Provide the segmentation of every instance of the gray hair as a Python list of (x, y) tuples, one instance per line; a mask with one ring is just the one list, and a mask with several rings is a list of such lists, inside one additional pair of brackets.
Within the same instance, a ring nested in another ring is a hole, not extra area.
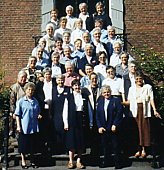
[(63, 79), (64, 81), (65, 77), (63, 74), (60, 74), (56, 76), (56, 80), (59, 79)]
[(101, 33), (101, 29), (99, 28), (94, 28), (93, 31), (93, 35), (97, 30), (100, 34)]
[(108, 27), (107, 25), (107, 30), (111, 30), (115, 31), (115, 27), (110, 25)]
[(88, 5), (85, 3), (80, 3), (79, 5), (79, 9), (84, 6), (86, 6), (88, 9)]
[(27, 73), (23, 70), (19, 71), (19, 72), (17, 77), (20, 78), (22, 76), (26, 76), (27, 78)]
[(73, 6), (69, 5), (66, 7), (66, 12), (69, 8), (70, 9), (73, 11), (74, 10)]
[(91, 47), (93, 51), (93, 47), (94, 48), (92, 44), (88, 43), (86, 43), (84, 49), (85, 51), (87, 47)]
[(42, 72), (44, 73), (42, 74), (48, 73), (52, 74), (52, 69), (49, 67), (45, 67), (47, 68), (44, 68)]
[(28, 88), (32, 88), (34, 91), (36, 87), (34, 83), (30, 82), (29, 82), (25, 84), (24, 88), (25, 92)]
[(52, 23), (48, 23), (46, 26), (46, 31), (51, 27), (53, 30), (54, 32), (54, 25)]
[(103, 85), (101, 88), (101, 96), (102, 94), (105, 90), (109, 90), (107, 91), (111, 92), (111, 87), (108, 85)]

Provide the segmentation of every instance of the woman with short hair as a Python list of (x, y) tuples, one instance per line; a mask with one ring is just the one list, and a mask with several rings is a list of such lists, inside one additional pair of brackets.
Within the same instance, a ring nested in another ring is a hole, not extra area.
[(34, 158), (34, 153), (36, 152), (37, 144), (38, 146), (37, 140), (39, 129), (38, 119), (42, 118), (41, 117), (40, 113), (40, 109), (38, 101), (33, 97), (33, 94), (35, 90), (35, 84), (31, 82), (28, 82), (24, 87), (25, 92), (25, 96), (21, 98), (20, 99), (17, 103), (15, 112), (17, 127), (17, 131), (19, 132), (18, 147), (19, 151), (21, 154), (21, 158), (22, 160), (21, 165), (23, 169), (27, 169), (28, 167), (26, 163), (25, 156), (25, 154), (29, 154), (30, 152), (31, 158), (31, 165), (33, 168), (37, 168)]

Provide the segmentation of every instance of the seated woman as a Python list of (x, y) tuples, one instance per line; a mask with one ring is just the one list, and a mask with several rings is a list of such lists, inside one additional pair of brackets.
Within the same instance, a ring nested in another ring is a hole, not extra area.
[(102, 97), (98, 100), (97, 104), (96, 115), (96, 119), (98, 130), (100, 136), (101, 144), (101, 149), (103, 150), (104, 158), (103, 158), (101, 163), (100, 164), (100, 168), (105, 168), (109, 160), (107, 158), (108, 154), (107, 150), (109, 147), (109, 141), (111, 141), (113, 149), (115, 155), (114, 157), (115, 165), (115, 169), (117, 169), (121, 168), (120, 159), (120, 153), (118, 133), (119, 129), (119, 125), (121, 124), (123, 118), (121, 101), (116, 98), (111, 97), (111, 91), (110, 86), (104, 85), (106, 86), (102, 86), (101, 91), (101, 95)]
[(31, 154), (31, 165), (33, 168), (37, 168), (34, 161), (34, 154), (36, 151), (37, 146), (38, 144), (37, 139), (39, 130), (38, 119), (42, 118), (41, 117), (40, 113), (40, 109), (38, 101), (33, 97), (33, 95), (35, 88), (35, 84), (31, 82), (28, 82), (24, 87), (25, 92), (25, 96), (21, 98), (20, 99), (17, 104), (15, 112), (17, 126), (17, 130), (19, 133), (18, 146), (19, 151), (21, 154), (21, 158), (22, 160), (21, 165), (23, 169), (28, 169), (25, 158), (25, 154)]
[(149, 119), (151, 116), (151, 106), (152, 106), (155, 117), (161, 118), (160, 114), (156, 111), (156, 107), (154, 101), (154, 97), (153, 93), (152, 86), (148, 84), (144, 84), (143, 78), (143, 74), (139, 72), (137, 72), (135, 76), (135, 86), (131, 86), (129, 90), (128, 97), (128, 101), (122, 103), (125, 104), (130, 104), (130, 110), (132, 114), (132, 115), (135, 119), (138, 127), (139, 139), (139, 146), (138, 151), (135, 155), (136, 157), (140, 157), (141, 156), (143, 158), (147, 156), (147, 154), (145, 148), (150, 146), (150, 119)]

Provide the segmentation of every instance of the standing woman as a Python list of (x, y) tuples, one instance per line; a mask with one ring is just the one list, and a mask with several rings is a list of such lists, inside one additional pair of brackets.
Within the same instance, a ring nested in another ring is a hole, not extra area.
[(19, 137), (18, 141), (19, 151), (21, 153), (21, 157), (22, 161), (21, 165), (23, 169), (27, 169), (28, 168), (25, 160), (25, 154), (31, 153), (31, 165), (33, 168), (37, 168), (37, 167), (34, 162), (34, 156), (33, 158), (35, 151), (37, 142), (37, 135), (39, 131), (38, 120), (40, 117), (41, 119), (39, 103), (38, 102), (33, 96), (33, 95), (35, 88), (35, 84), (31, 82), (28, 82), (24, 87), (25, 92), (25, 96), (20, 99), (17, 104), (15, 112), (16, 117), (17, 129), (18, 133), (19, 131)]
[[(75, 145), (75, 149), (77, 152), (77, 159), (76, 168), (81, 169), (85, 168), (81, 161), (81, 155), (84, 148), (84, 144), (83, 127), (83, 122), (84, 124), (83, 115), (84, 117), (83, 109), (83, 105), (84, 105), (82, 96), (80, 86), (80, 81), (76, 79), (74, 80), (73, 80), (71, 84), (72, 86), (73, 91), (72, 94), (73, 94), (72, 97), (73, 97), (71, 101), (74, 103), (73, 106), (74, 110), (72, 111), (75, 112), (76, 119), (75, 133), (73, 135), (75, 136), (74, 140)], [(74, 154), (73, 152), (72, 159), (74, 158)]]
[(57, 84), (58, 85), (53, 87), (52, 96), (52, 112), (54, 127), (56, 135), (56, 139), (58, 148), (60, 148), (60, 152), (62, 152), (62, 148), (65, 153), (66, 149), (69, 151), (69, 161), (67, 166), (69, 170), (70, 169), (74, 168), (73, 160), (74, 150), (74, 137), (73, 133), (76, 122), (75, 117), (74, 111), (72, 111), (72, 102), (70, 99), (71, 94), (70, 93), (70, 88), (65, 86), (64, 87), (64, 82), (65, 78), (64, 75), (58, 75), (56, 78), (56, 82)]
[(132, 113), (133, 117), (135, 117), (138, 126), (139, 138), (139, 147), (138, 152), (134, 155), (137, 157), (146, 157), (146, 152), (145, 147), (149, 147), (150, 145), (150, 124), (149, 119), (151, 116), (151, 106), (152, 106), (155, 117), (161, 118), (160, 114), (156, 111), (156, 109), (154, 101), (154, 97), (153, 93), (152, 86), (148, 84), (144, 84), (143, 77), (143, 76), (140, 72), (138, 73), (137, 71), (135, 78), (135, 86), (131, 86), (129, 90), (128, 99), (128, 103), (130, 103), (130, 110)]

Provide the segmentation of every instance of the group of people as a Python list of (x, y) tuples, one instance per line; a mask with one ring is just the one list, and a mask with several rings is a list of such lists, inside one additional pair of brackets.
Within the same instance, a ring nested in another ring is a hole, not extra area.
[[(149, 117), (151, 117), (151, 106), (155, 116), (160, 118), (160, 114), (156, 110), (153, 93), (152, 86), (147, 84), (142, 73), (137, 71), (136, 65), (134, 59), (127, 53), (123, 51), (122, 42), (115, 34), (115, 29), (112, 25), (110, 17), (104, 13), (104, 6), (102, 2), (96, 3), (96, 13), (89, 15), (87, 11), (87, 4), (83, 3), (79, 4), (80, 13), (79, 18), (73, 17), (73, 6), (66, 6), (66, 17), (62, 17), (58, 21), (58, 10), (54, 8), (51, 12), (51, 19), (46, 28), (46, 35), (40, 38), (37, 46), (32, 50), (32, 54), (28, 60), (27, 66), (18, 73), (17, 83), (11, 86), (10, 101), (10, 134), (12, 137), (15, 133), (15, 119), (16, 121), (16, 129), (19, 133), (18, 138), (18, 145), (22, 160), (22, 169), (28, 169), (25, 157), (27, 153), (31, 153), (31, 167), (37, 168), (34, 157), (37, 147), (40, 142), (43, 154), (47, 148), (55, 148), (55, 151), (68, 152), (69, 156), (68, 168), (72, 169), (76, 167), (80, 169), (86, 168), (81, 158), (86, 148), (90, 148), (91, 161), (94, 162), (100, 160), (100, 168), (106, 167), (112, 152), (114, 156), (115, 169), (122, 168), (121, 157), (121, 143), (120, 139), (121, 127), (124, 121), (124, 117), (134, 117), (137, 125), (139, 137), (138, 150), (135, 155), (137, 157), (146, 157), (147, 153), (145, 147), (150, 147), (150, 128)], [(75, 152), (77, 155), (76, 166), (74, 163), (74, 158)], [(99, 160), (102, 153), (104, 158)], [(114, 147), (111, 150), (110, 146)]]

